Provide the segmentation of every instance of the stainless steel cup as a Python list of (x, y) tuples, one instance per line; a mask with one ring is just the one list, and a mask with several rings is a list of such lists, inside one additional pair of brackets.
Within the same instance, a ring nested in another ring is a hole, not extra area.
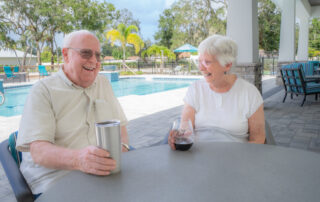
[(107, 121), (101, 122), (95, 124), (96, 132), (97, 146), (108, 151), (110, 153), (110, 157), (115, 160), (117, 164), (116, 168), (112, 171), (111, 170), (111, 174), (119, 172), (121, 167), (121, 144), (120, 125), (120, 121), (118, 120), (111, 120)]

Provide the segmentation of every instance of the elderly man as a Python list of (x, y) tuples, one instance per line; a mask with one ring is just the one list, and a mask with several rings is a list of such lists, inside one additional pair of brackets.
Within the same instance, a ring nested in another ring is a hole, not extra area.
[(44, 192), (50, 185), (53, 181), (67, 173), (70, 170), (79, 170), (83, 172), (98, 175), (107, 175), (117, 166), (115, 160), (109, 158), (108, 152), (95, 146), (96, 145), (95, 130), (95, 122), (111, 119), (119, 119), (121, 127), (121, 139), (125, 146), (122, 150), (127, 151), (128, 140), (126, 127), (127, 121), (122, 109), (113, 92), (110, 84), (105, 76), (97, 76), (101, 65), (100, 56), (100, 46), (99, 41), (96, 36), (85, 30), (71, 32), (65, 37), (62, 51), (64, 59), (64, 64), (57, 74), (40, 81), (33, 86), (26, 102), (20, 125), (19, 136), (17, 142), (17, 149), (23, 152), (23, 160), (20, 168), (34, 195)]

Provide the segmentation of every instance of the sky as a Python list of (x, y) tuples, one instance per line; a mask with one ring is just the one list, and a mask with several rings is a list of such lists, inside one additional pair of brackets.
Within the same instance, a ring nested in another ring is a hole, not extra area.
[(175, 0), (107, 0), (107, 2), (111, 3), (119, 10), (125, 8), (132, 12), (133, 16), (134, 19), (138, 19), (140, 22), (140, 31), (143, 39), (145, 40), (149, 39), (152, 41), (154, 41), (153, 35), (155, 34), (157, 30), (159, 17), (165, 9), (169, 8), (173, 4)]

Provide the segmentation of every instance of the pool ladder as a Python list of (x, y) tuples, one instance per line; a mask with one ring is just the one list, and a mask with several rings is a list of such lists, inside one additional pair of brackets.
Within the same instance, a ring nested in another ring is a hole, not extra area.
[(5, 98), (4, 94), (0, 91), (0, 105), (4, 104), (5, 100)]

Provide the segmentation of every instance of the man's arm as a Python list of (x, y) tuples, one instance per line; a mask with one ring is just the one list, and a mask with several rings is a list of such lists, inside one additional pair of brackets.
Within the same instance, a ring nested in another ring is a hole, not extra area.
[(263, 103), (252, 116), (248, 119), (249, 131), (249, 142), (251, 143), (264, 144), (265, 140), (265, 123), (264, 116)]
[(89, 146), (83, 149), (76, 150), (72, 149), (63, 148), (46, 141), (35, 141), (30, 144), (30, 151), (32, 158), (35, 163), (45, 167), (54, 169), (75, 170), (79, 170), (83, 172), (98, 175), (109, 175), (111, 170), (116, 169), (116, 161), (110, 158), (108, 158), (109, 154), (107, 151), (94, 146)]

